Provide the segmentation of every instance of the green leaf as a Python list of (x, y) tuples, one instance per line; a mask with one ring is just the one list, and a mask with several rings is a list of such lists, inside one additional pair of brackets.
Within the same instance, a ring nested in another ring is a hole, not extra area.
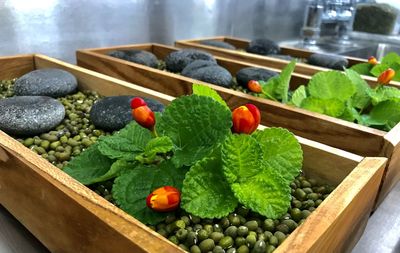
[(193, 95), (189, 96), (184, 96), (174, 100), (165, 110), (157, 126), (163, 130), (165, 134), (171, 138), (175, 146), (175, 151), (172, 159), (177, 167), (184, 165), (189, 166), (209, 155), (213, 149), (223, 141), (230, 132), (232, 124), (230, 110), (226, 107), (217, 102), (211, 98), (203, 96)]
[(380, 87), (376, 89), (372, 89), (368, 91), (369, 96), (371, 97), (371, 101), (373, 105), (376, 105), (381, 102), (389, 100), (400, 100), (400, 91), (398, 88), (387, 86), (380, 86)]
[(262, 87), (263, 93), (269, 98), (280, 99), (283, 103), (287, 103), (288, 101), (288, 94), (291, 76), (291, 75), (294, 70), (296, 62), (296, 60), (292, 60), (281, 72), (280, 75), (272, 77), (266, 82), (259, 82)]
[(389, 68), (393, 69), (395, 71), (395, 75), (393, 78), (394, 81), (400, 81), (400, 63), (396, 62), (394, 62), (389, 65), (387, 64), (378, 64), (374, 66), (371, 70), (371, 72), (374, 76), (378, 77), (385, 71)]
[(239, 202), (252, 210), (261, 214), (269, 218), (277, 218), (284, 214), (289, 208), (291, 199), (290, 188), (286, 182), (279, 176), (278, 171), (271, 168), (261, 160), (262, 156), (262, 151), (260, 146), (256, 139), (248, 135), (231, 135), (223, 145), (222, 152), (223, 170), (226, 178)]
[(372, 68), (370, 72), (373, 76), (377, 77), (383, 72), (389, 68), (391, 66), (384, 64), (378, 64), (376, 65)]
[(63, 171), (83, 184), (87, 185), (92, 184), (98, 182), (105, 181), (104, 178), (108, 179), (114, 177), (114, 170), (110, 169), (114, 161), (106, 156), (101, 154), (98, 149), (98, 143), (95, 143), (83, 152), (78, 156), (72, 159), (68, 164), (63, 170)]
[(193, 94), (195, 94), (201, 96), (207, 96), (212, 98), (221, 104), (227, 107), (228, 108), (227, 104), (226, 103), (216, 91), (209, 87), (204, 85), (198, 84), (193, 84), (192, 88), (193, 90)]
[(111, 136), (107, 136), (100, 139), (98, 148), (101, 153), (106, 156), (113, 159), (123, 159), (129, 161), (134, 161), (136, 156), (137, 155), (143, 152), (146, 145), (152, 138), (151, 134), (149, 130), (144, 128), (139, 125), (134, 121), (131, 122), (117, 133)]
[(370, 121), (373, 122), (383, 124), (389, 124), (393, 126), (393, 125), (397, 124), (400, 120), (400, 102), (398, 101), (393, 101), (387, 100), (389, 101), (384, 101), (374, 106), (369, 115), (370, 117)]
[(361, 75), (364, 75), (371, 76), (370, 70), (371, 70), (374, 65), (373, 65), (369, 63), (359, 63), (354, 65), (349, 69), (351, 69), (355, 71)]
[(181, 207), (188, 212), (202, 218), (220, 218), (227, 215), (234, 210), (238, 203), (230, 188), (230, 187), (222, 172), (221, 156), (218, 157), (206, 158), (193, 165), (187, 174), (183, 183), (181, 202)]
[(325, 114), (329, 116), (336, 117), (342, 115), (345, 110), (345, 103), (337, 99), (321, 99), (313, 97), (309, 97), (305, 99), (304, 99), (300, 107), (311, 111), (320, 113)]
[(302, 85), (298, 87), (294, 92), (291, 99), (291, 102), (298, 107), (300, 107), (302, 102), (306, 97), (307, 99), (307, 94), (306, 87), (303, 85)]
[(352, 97), (356, 90), (355, 86), (346, 75), (341, 72), (337, 71), (328, 71), (324, 72), (319, 72), (312, 77), (308, 85), (308, 90), (311, 96), (322, 99), (336, 99), (341, 101), (345, 101)]
[(355, 86), (356, 88), (356, 92), (351, 99), (351, 104), (355, 107), (359, 109), (364, 109), (370, 102), (370, 97), (368, 91), (369, 90), (371, 89), (364, 79), (356, 72), (355, 71), (350, 69), (346, 69), (345, 72), (347, 76)]
[(382, 58), (381, 64), (384, 64), (390, 66), (396, 63), (399, 64), (400, 64), (400, 56), (398, 54), (394, 52), (391, 52), (387, 54)]
[(287, 182), (289, 184), (298, 176), (302, 168), (303, 162), (303, 154), (301, 146), (293, 134), (284, 128), (270, 128), (260, 131), (256, 131), (252, 136), (257, 140), (261, 147), (263, 154), (263, 161), (271, 168), (277, 171)]
[(275, 92), (277, 95), (278, 93), (281, 98), (283, 103), (287, 103), (288, 101), (288, 92), (290, 83), (291, 75), (294, 70), (296, 64), (296, 60), (292, 60), (282, 71), (279, 76), (279, 81), (277, 86)]
[(275, 92), (280, 81), (280, 77), (278, 76), (272, 76), (267, 82), (263, 81), (259, 81), (260, 84), (262, 88), (262, 93), (267, 97), (265, 98), (271, 99), (276, 101), (282, 99), (282, 97), (278, 94)]
[(157, 154), (164, 154), (172, 150), (173, 148), (173, 143), (171, 139), (167, 136), (161, 136), (163, 137), (158, 137), (150, 140), (145, 147), (144, 152), (145, 155), (149, 157), (151, 157)]
[(122, 209), (137, 219), (146, 224), (154, 225), (162, 221), (169, 213), (156, 212), (146, 206), (146, 197), (157, 188), (164, 186), (173, 186), (177, 188), (181, 188), (184, 176), (186, 171), (181, 168), (175, 168), (171, 162), (164, 162), (156, 166), (150, 166), (140, 165), (135, 169), (122, 174), (115, 180), (112, 190), (113, 197), (120, 208)]
[(361, 120), (360, 116), (361, 117), (356, 109), (351, 106), (350, 103), (347, 103), (344, 111), (342, 115), (339, 116), (340, 119), (346, 120), (352, 122), (357, 121), (359, 124)]

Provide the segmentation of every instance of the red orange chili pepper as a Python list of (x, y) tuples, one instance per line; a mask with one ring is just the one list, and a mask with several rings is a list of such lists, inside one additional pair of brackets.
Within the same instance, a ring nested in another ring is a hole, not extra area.
[(387, 84), (392, 80), (395, 75), (396, 74), (394, 70), (390, 68), (388, 68), (388, 69), (381, 73), (381, 74), (378, 78), (378, 83), (383, 84)]
[(379, 64), (378, 63), (377, 59), (373, 56), (370, 56), (368, 59), (368, 63), (372, 64), (373, 65)]
[(262, 92), (262, 88), (258, 81), (254, 80), (250, 80), (248, 83), (248, 89), (253, 92), (257, 93), (261, 93)]
[(144, 100), (138, 97), (133, 98), (131, 101), (132, 115), (138, 124), (142, 126), (143, 127), (153, 130), (155, 123), (155, 116), (153, 111), (149, 108)]
[(235, 133), (241, 133), (250, 134), (255, 131), (260, 123), (261, 115), (260, 117), (260, 112), (256, 106), (252, 104), (246, 104), (246, 105), (238, 107), (232, 112), (232, 116), (233, 124), (232, 131)]
[(155, 190), (150, 194), (147, 196), (146, 201), (146, 205), (150, 208), (156, 211), (161, 212), (168, 212), (177, 209), (180, 203), (180, 194), (179, 190), (171, 186), (164, 186)]

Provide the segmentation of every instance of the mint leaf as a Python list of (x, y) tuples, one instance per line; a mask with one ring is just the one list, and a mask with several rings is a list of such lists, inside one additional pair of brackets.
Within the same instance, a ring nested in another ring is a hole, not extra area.
[(307, 99), (307, 94), (306, 87), (304, 85), (300, 85), (293, 93), (291, 99), (291, 101), (295, 106), (300, 107), (302, 102), (306, 97)]
[(221, 104), (227, 107), (228, 108), (227, 104), (226, 103), (216, 91), (209, 87), (204, 85), (198, 84), (193, 84), (192, 89), (194, 94), (201, 96), (207, 96), (212, 98)]
[(152, 138), (151, 134), (149, 130), (144, 128), (139, 125), (134, 121), (131, 122), (117, 133), (111, 136), (107, 136), (99, 139), (99, 144), (98, 148), (101, 153), (106, 156), (113, 159), (123, 159), (129, 161), (134, 161), (136, 156), (142, 152), (143, 152), (146, 145)]
[(375, 105), (376, 105), (381, 102), (389, 100), (400, 100), (400, 90), (394, 87), (386, 86), (381, 86), (376, 89), (372, 89), (368, 91), (368, 93), (371, 98), (372, 104)]
[(392, 125), (390, 126), (397, 124), (400, 120), (400, 102), (396, 101), (392, 101), (388, 100), (389, 101), (384, 101), (376, 105), (371, 111), (369, 115), (371, 123), (372, 122), (388, 125)]
[(345, 101), (352, 97), (356, 90), (355, 86), (346, 75), (341, 72), (337, 71), (328, 71), (324, 72), (319, 72), (312, 77), (308, 85), (308, 90), (311, 96), (322, 99), (336, 99), (341, 101)]
[(369, 90), (371, 89), (364, 79), (356, 72), (355, 71), (350, 69), (346, 69), (345, 72), (347, 76), (355, 86), (356, 88), (356, 92), (351, 99), (352, 102), (351, 102), (353, 106), (359, 109), (364, 109), (370, 102), (370, 97), (368, 91)]
[(311, 111), (320, 113), (325, 114), (329, 116), (336, 117), (338, 117), (344, 113), (345, 109), (345, 103), (337, 99), (321, 99), (313, 97), (309, 97), (305, 99), (304, 99), (300, 107)]
[(122, 209), (137, 219), (146, 224), (154, 225), (162, 221), (169, 213), (156, 212), (146, 206), (146, 197), (157, 188), (164, 186), (173, 186), (179, 188), (181, 188), (185, 171), (181, 168), (175, 168), (171, 162), (164, 162), (156, 166), (150, 166), (140, 165), (135, 169), (122, 174), (115, 180), (112, 190), (113, 197), (120, 208)]
[(300, 144), (293, 134), (284, 128), (269, 128), (261, 131), (257, 131), (252, 135), (259, 143), (263, 153), (263, 161), (271, 168), (275, 170), (286, 180), (289, 185), (301, 171), (303, 162), (303, 153)]
[(283, 103), (287, 103), (288, 101), (288, 92), (290, 83), (291, 75), (294, 70), (296, 64), (296, 60), (292, 60), (281, 72), (279, 76), (279, 81), (277, 86), (276, 87), (275, 93), (279, 95), (281, 98)]
[(366, 75), (371, 76), (370, 70), (371, 70), (374, 65), (373, 65), (369, 63), (359, 63), (354, 65), (349, 69), (351, 69), (355, 71), (361, 75)]
[(95, 143), (83, 152), (78, 156), (73, 158), (63, 170), (63, 171), (83, 184), (88, 185), (98, 182), (104, 181), (115, 176), (112, 169), (110, 169), (114, 161), (106, 156), (101, 154), (98, 149), (98, 143)]
[(222, 150), (222, 154), (223, 170), (226, 178), (239, 202), (252, 210), (261, 214), (269, 218), (278, 218), (286, 212), (290, 205), (291, 196), (289, 187), (285, 180), (278, 175), (278, 171), (271, 168), (261, 160), (262, 156), (262, 151), (260, 146), (256, 139), (248, 135), (231, 135), (224, 144)]
[(227, 215), (234, 210), (238, 203), (230, 188), (230, 186), (223, 175), (222, 171), (221, 156), (218, 157), (206, 158), (193, 165), (187, 174), (183, 183), (181, 203), (181, 207), (188, 212), (202, 218), (220, 218)]
[(177, 167), (184, 165), (189, 166), (209, 155), (213, 149), (223, 141), (229, 133), (232, 125), (231, 118), (231, 114), (230, 110), (213, 99), (205, 96), (192, 95), (190, 96), (184, 96), (174, 100), (165, 110), (159, 122), (157, 127), (161, 129), (165, 134), (171, 138), (175, 146), (175, 151), (172, 160)]

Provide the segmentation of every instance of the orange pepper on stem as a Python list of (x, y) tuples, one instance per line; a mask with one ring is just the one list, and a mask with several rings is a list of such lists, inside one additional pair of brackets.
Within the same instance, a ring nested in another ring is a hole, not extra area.
[(236, 108), (232, 113), (232, 118), (233, 124), (232, 131), (235, 133), (241, 133), (250, 134), (255, 131), (260, 123), (261, 118), (259, 109), (254, 105), (252, 104), (246, 104), (246, 105)]
[(147, 196), (146, 201), (146, 205), (153, 210), (159, 212), (167, 212), (175, 210), (179, 207), (180, 201), (180, 194), (179, 190), (171, 186), (164, 186), (155, 190), (150, 194)]
[(378, 83), (381, 84), (387, 84), (392, 80), (395, 75), (396, 74), (394, 70), (390, 68), (388, 68), (388, 69), (381, 73), (379, 77), (378, 78)]
[(248, 89), (253, 92), (256, 93), (260, 93), (262, 92), (262, 88), (258, 81), (254, 80), (250, 80), (247, 85), (248, 85)]
[(373, 56), (370, 56), (368, 59), (368, 63), (372, 64), (373, 65), (379, 64), (378, 63), (377, 59)]
[(146, 128), (153, 131), (154, 130), (155, 120), (155, 116), (153, 111), (149, 108), (144, 100), (138, 97), (136, 97), (131, 100), (132, 115), (138, 124), (145, 128)]

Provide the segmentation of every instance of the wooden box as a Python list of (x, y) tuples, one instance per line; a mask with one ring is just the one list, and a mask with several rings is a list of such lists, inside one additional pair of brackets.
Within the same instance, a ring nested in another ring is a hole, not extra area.
[[(262, 116), (262, 124), (268, 126), (281, 126), (289, 129), (297, 135), (363, 156), (381, 156), (389, 158), (389, 163), (385, 172), (377, 205), (382, 201), (387, 194), (400, 178), (400, 123), (389, 132), (382, 131), (335, 118), (286, 105), (266, 99), (256, 97), (237, 91), (210, 84), (207, 84), (219, 93), (232, 109), (249, 102), (255, 104), (260, 109)], [(127, 81), (173, 96), (179, 96), (191, 93), (192, 83), (205, 83), (190, 78), (119, 59), (106, 55), (107, 52), (118, 49), (138, 49), (150, 51), (160, 59), (164, 59), (168, 54), (179, 49), (159, 44), (141, 44), (82, 50), (77, 50), (77, 59), (78, 65)], [(257, 65), (216, 57), (218, 64), (229, 70), (233, 76), (242, 68)], [(296, 89), (299, 85), (308, 83), (310, 77), (294, 73), (291, 80), (291, 89)], [(279, 69), (264, 67), (271, 70), (280, 71)]]
[[(149, 252), (159, 253), (182, 252), (179, 248), (84, 186), (0, 130), (0, 204), (6, 208), (52, 252)], [(299, 137), (304, 153), (304, 172), (310, 176), (338, 186), (307, 219), (304, 224), (294, 231), (275, 252), (342, 252), (353, 247), (364, 229), (381, 181), (387, 158), (364, 158)], [(0, 58), (0, 79), (15, 78), (35, 69), (48, 68), (59, 68), (69, 71), (77, 77), (80, 89), (88, 89), (97, 91), (103, 95), (118, 95), (127, 94), (151, 97), (167, 104), (174, 98), (153, 91), (90, 71), (41, 55), (25, 55), (21, 56)]]
[[(211, 40), (223, 41), (232, 44), (238, 49), (246, 49), (250, 42), (249, 40), (231, 37), (220, 36), (214, 37), (175, 41), (175, 46), (182, 48), (195, 48), (210, 52), (211, 53), (216, 56), (225, 57), (231, 59), (237, 60), (274, 68), (282, 68), (287, 65), (289, 61), (266, 56), (259, 55), (242, 51), (226, 49), (205, 45), (201, 44), (202, 41)], [(304, 63), (298, 63), (295, 68), (295, 72), (311, 76), (320, 71), (326, 71), (331, 69)], [(281, 53), (297, 58), (308, 58), (313, 52), (307, 50), (284, 46), (281, 46)], [(354, 57), (344, 56), (349, 62), (349, 67), (356, 64), (367, 62), (367, 59), (356, 58)], [(370, 83), (376, 82), (376, 77), (374, 77), (363, 75), (363, 78)], [(400, 82), (392, 81), (392, 84), (397, 84), (400, 88)]]

